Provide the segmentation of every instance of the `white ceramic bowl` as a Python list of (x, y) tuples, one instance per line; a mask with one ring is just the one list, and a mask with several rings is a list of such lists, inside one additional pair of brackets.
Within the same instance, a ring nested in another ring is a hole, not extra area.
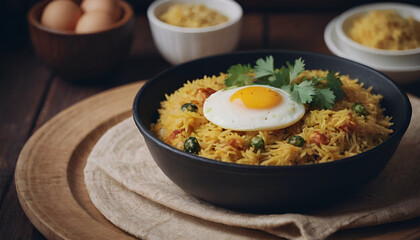
[[(230, 0), (159, 0), (153, 2), (148, 9), (147, 14), (154, 41), (161, 55), (169, 62), (174, 65), (202, 57), (229, 52), (235, 49), (239, 41), (241, 22), (243, 12), (241, 6), (234, 1)], [(169, 7), (176, 3), (182, 3), (203, 4), (210, 8), (214, 9), (225, 15), (230, 19), (227, 22), (214, 26), (198, 28), (189, 28), (174, 26), (159, 20), (157, 16), (159, 16), (166, 11)]]
[(369, 62), (371, 61), (378, 65), (394, 67), (397, 66), (403, 66), (407, 67), (420, 66), (420, 47), (408, 50), (385, 50), (377, 49), (365, 46), (356, 42), (349, 37), (348, 34), (353, 25), (353, 22), (357, 19), (369, 13), (370, 11), (377, 10), (393, 9), (400, 15), (405, 18), (411, 16), (418, 21), (420, 21), (420, 7), (399, 3), (378, 3), (372, 4), (364, 5), (350, 9), (339, 16), (335, 25), (340, 47), (345, 53), (352, 54), (364, 59)]
[(404, 17), (413, 16), (418, 22), (420, 19), (420, 8), (416, 6), (399, 3), (377, 3), (373, 4), (363, 5), (348, 10), (332, 20), (325, 29), (324, 36), (325, 43), (331, 52), (338, 56), (352, 60), (366, 65), (384, 73), (397, 82), (401, 84), (405, 84), (416, 81), (420, 81), (420, 48), (410, 50), (398, 51), (380, 50), (367, 47), (360, 44), (348, 37), (347, 33), (351, 23), (356, 18), (373, 10), (382, 9), (394, 9)]

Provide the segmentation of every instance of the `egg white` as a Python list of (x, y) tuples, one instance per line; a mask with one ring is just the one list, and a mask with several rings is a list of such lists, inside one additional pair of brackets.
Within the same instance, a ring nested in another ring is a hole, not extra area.
[(241, 89), (254, 86), (246, 86), (227, 90), (221, 90), (208, 97), (204, 103), (203, 112), (207, 120), (223, 128), (240, 131), (272, 130), (285, 128), (299, 121), (305, 113), (305, 109), (304, 105), (293, 101), (288, 93), (278, 88), (267, 86), (262, 86), (270, 89), (278, 93), (282, 96), (283, 100), (279, 105), (266, 109), (254, 109), (239, 107), (230, 101), (231, 96), (236, 92)]

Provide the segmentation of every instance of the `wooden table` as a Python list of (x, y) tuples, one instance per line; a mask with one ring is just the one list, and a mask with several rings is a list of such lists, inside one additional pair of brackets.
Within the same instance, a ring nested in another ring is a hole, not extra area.
[[(23, 211), (17, 198), (13, 175), (18, 155), (25, 142), (38, 128), (60, 111), (83, 99), (108, 89), (128, 83), (150, 78), (171, 66), (159, 55), (153, 42), (144, 9), (140, 7), (137, 11), (135, 39), (130, 57), (111, 75), (95, 83), (76, 83), (62, 79), (49, 69), (35, 56), (26, 35), (19, 46), (14, 45), (11, 49), (2, 51), (0, 61), (0, 239), (45, 239), (30, 222)], [(251, 1), (247, 4), (240, 2), (246, 5), (241, 39), (238, 50), (267, 49), (287, 49), (311, 51), (330, 54), (323, 40), (324, 29), (328, 22), (341, 13), (343, 9), (326, 9), (322, 11), (309, 8), (300, 9), (296, 4), (286, 9), (271, 10), (268, 3), (260, 8), (256, 8), (258, 1)], [(333, 235), (330, 239), (420, 239), (420, 217), (407, 221), (359, 229), (341, 231)], [(409, 85), (402, 86), (406, 91), (420, 97), (420, 81)]]

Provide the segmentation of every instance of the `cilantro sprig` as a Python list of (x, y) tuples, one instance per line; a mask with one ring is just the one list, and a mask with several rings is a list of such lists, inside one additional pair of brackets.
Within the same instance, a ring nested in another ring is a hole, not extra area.
[(310, 79), (304, 78), (301, 82), (297, 83), (293, 82), (305, 69), (305, 62), (300, 58), (295, 60), (293, 65), (286, 61), (286, 65), (278, 69), (274, 67), (274, 58), (268, 55), (265, 59), (261, 58), (257, 60), (255, 66), (252, 68), (249, 64), (245, 65), (239, 64), (232, 66), (228, 69), (228, 75), (224, 82), (228, 89), (238, 87), (255, 84), (267, 85), (279, 88), (287, 92), (291, 95), (293, 101), (304, 104), (310, 104), (311, 106), (323, 109), (328, 109), (332, 108), (335, 102), (342, 99), (345, 95), (345, 93), (342, 88), (342, 81), (337, 77), (335, 72), (329, 71), (326, 77), (319, 77), (315, 76)]

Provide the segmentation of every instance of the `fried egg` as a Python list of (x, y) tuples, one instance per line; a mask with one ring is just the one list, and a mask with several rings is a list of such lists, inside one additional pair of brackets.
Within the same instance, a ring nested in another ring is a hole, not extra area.
[(299, 121), (303, 116), (305, 112), (305, 108), (303, 104), (298, 103), (292, 100), (290, 94), (278, 88), (269, 86), (253, 85), (226, 90), (221, 90), (208, 97), (204, 103), (203, 112), (207, 120), (223, 128), (228, 129), (242, 131), (271, 130), (285, 128)]

